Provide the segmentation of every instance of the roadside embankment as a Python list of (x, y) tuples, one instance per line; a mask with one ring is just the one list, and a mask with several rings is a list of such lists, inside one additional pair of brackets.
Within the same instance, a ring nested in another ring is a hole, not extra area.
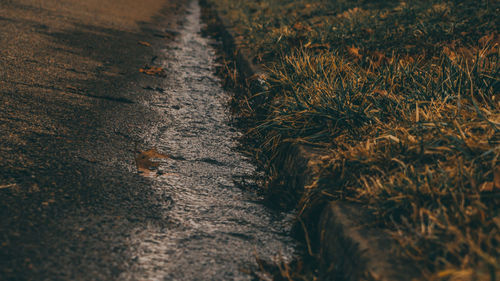
[(371, 278), (386, 280), (409, 280), (413, 277), (438, 280), (495, 280), (499, 277), (500, 239), (500, 167), (498, 162), (500, 138), (499, 67), (498, 3), (469, 1), (456, 2), (426, 1), (372, 3), (335, 1), (241, 1), (207, 0), (221, 26), (224, 42), (236, 60), (239, 77), (233, 73), (228, 77), (252, 88), (239, 97), (245, 117), (251, 115), (256, 124), (247, 132), (257, 143), (253, 153), (269, 173), (268, 191), (276, 202), (298, 207), (300, 224), (306, 229), (304, 239), (320, 265), (318, 277), (326, 279), (340, 276), (348, 280)]

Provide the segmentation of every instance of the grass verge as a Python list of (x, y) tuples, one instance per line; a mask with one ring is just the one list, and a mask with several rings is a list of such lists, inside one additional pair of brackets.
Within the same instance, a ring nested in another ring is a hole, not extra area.
[(401, 245), (399, 255), (414, 260), (428, 278), (439, 280), (497, 280), (500, 276), (500, 157), (499, 22), (500, 3), (496, 1), (422, 1), (263, 0), (257, 1), (229, 0), (209, 0), (239, 35), (235, 43), (250, 50), (253, 61), (267, 69), (267, 91), (240, 98), (247, 116), (254, 116), (259, 121), (248, 133), (261, 141), (254, 153), (268, 169), (270, 175), (279, 178), (281, 171), (276, 169), (276, 162), (293, 144), (306, 144), (320, 147), (329, 153), (321, 159), (322, 169), (307, 193), (283, 192), (283, 198), (297, 198), (302, 217), (308, 216), (313, 208), (333, 199), (363, 203), (379, 218), (380, 223)]

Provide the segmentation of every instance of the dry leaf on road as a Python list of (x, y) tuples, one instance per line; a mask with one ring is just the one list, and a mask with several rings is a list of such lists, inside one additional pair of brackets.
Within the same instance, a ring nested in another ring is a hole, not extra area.
[(139, 72), (149, 75), (154, 75), (162, 77), (165, 77), (166, 75), (166, 71), (161, 67), (151, 66), (153, 67), (148, 67), (146, 66), (145, 68), (141, 68), (140, 67)]
[(138, 44), (149, 47), (151, 47), (151, 44), (149, 42), (143, 41), (138, 41)]
[(140, 152), (135, 156), (136, 165), (139, 172), (149, 173), (150, 172), (154, 169), (159, 166), (159, 163), (151, 160), (156, 159), (165, 159), (169, 158), (167, 155), (160, 153), (155, 149), (154, 148), (149, 150)]

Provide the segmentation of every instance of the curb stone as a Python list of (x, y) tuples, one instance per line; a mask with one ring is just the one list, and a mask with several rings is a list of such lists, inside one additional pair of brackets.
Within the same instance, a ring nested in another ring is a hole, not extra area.
[(249, 50), (239, 45), (237, 39), (236, 33), (228, 22), (216, 12), (216, 10), (212, 8), (208, 0), (199, 0), (201, 6), (211, 11), (217, 25), (217, 30), (220, 34), (220, 39), (223, 44), (223, 48), (226, 53), (231, 55), (234, 59), (236, 64), (236, 67), (244, 83), (254, 92), (262, 92), (266, 90), (264, 83), (264, 79), (266, 76), (266, 72), (259, 66), (253, 63), (253, 62), (250, 58), (252, 57)]
[[(320, 259), (319, 274), (322, 280), (329, 280), (333, 278), (348, 281), (367, 280), (393, 281), (400, 280), (418, 280), (420, 276), (418, 270), (407, 261), (397, 258), (394, 252), (398, 246), (388, 233), (379, 228), (374, 227), (373, 223), (376, 219), (365, 206), (360, 204), (335, 201), (330, 201), (320, 211), (319, 220), (304, 221), (305, 225), (312, 227), (309, 232), (317, 234), (312, 238), (317, 240), (318, 255)], [(310, 146), (298, 144), (290, 147), (286, 156), (278, 160), (280, 169), (288, 172), (285, 176), (285, 185), (295, 192), (307, 194), (321, 170), (322, 157), (328, 153), (324, 150)]]
[(393, 280), (412, 280), (417, 279), (418, 273), (416, 269), (409, 266), (409, 264), (396, 259), (392, 254), (394, 247), (394, 242), (387, 233), (381, 230), (370, 226), (371, 216), (363, 207), (356, 204), (350, 204), (331, 201), (324, 209), (321, 215), (318, 227), (321, 248), (320, 255), (323, 264), (327, 266), (331, 264), (335, 268), (326, 268), (324, 265), (322, 270), (328, 275), (329, 271), (340, 273), (342, 280), (363, 280), (365, 272), (371, 279), (388, 281)]
[[(319, 241), (320, 275), (322, 280), (332, 280), (332, 278), (340, 278), (340, 280), (353, 281), (369, 279), (382, 281), (411, 280), (420, 280), (420, 274), (415, 266), (394, 257), (395, 242), (389, 235), (381, 229), (370, 226), (373, 219), (367, 208), (359, 204), (331, 201), (322, 210), (316, 224), (317, 230), (315, 239)], [(301, 144), (292, 144), (289, 149), (289, 153), (279, 160), (279, 165), (281, 169), (289, 172), (284, 176), (285, 185), (294, 191), (302, 193), (307, 192), (309, 186), (313, 184), (315, 177), (320, 171), (320, 158), (328, 153), (324, 150)], [(207, 0), (200, 0), (200, 5), (211, 11), (217, 23), (223, 45), (224, 51), (234, 57), (238, 72), (252, 92), (261, 92), (266, 90), (261, 80), (267, 76), (263, 69), (253, 63), (249, 50), (237, 45), (236, 33), (228, 22), (220, 16)], [(310, 225), (310, 221), (305, 224)]]

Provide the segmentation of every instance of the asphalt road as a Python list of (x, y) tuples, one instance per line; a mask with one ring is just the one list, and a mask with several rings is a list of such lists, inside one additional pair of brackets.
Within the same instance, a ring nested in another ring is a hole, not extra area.
[[(289, 226), (282, 214), (274, 214), (256, 202), (258, 198), (236, 187), (234, 177), (247, 178), (256, 170), (247, 159), (234, 150), (238, 130), (229, 125), (231, 117), (225, 107), (228, 97), (214, 73), (214, 51), (209, 40), (200, 37), (199, 5), (178, 0), (2, 0), (0, 4), (0, 280), (247, 280), (252, 278), (240, 268), (253, 262), (256, 254), (268, 257), (285, 249), (285, 256), (293, 251), (292, 242), (286, 233)], [(169, 155), (149, 173), (138, 173), (138, 153), (150, 149)], [(152, 66), (163, 67), (166, 71), (157, 75), (146, 75), (138, 71)]]
[[(170, 40), (171, 34), (163, 32), (167, 28), (175, 28), (185, 12), (183, 1), (147, 0), (87, 0), (1, 0), (0, 5), (0, 280), (39, 280), (110, 279), (117, 278), (133, 261), (124, 245), (131, 225), (151, 219), (156, 223), (163, 223), (157, 216), (161, 198), (150, 189), (151, 181), (135, 172), (134, 154), (136, 145), (140, 148), (148, 146), (143, 135), (150, 123), (162, 118), (143, 105), (152, 89), (159, 87), (161, 79), (140, 73), (138, 69), (150, 64), (154, 57), (163, 58), (159, 48)], [(150, 42), (151, 47), (140, 45), (138, 41)], [(102, 233), (116, 233), (107, 236)]]

